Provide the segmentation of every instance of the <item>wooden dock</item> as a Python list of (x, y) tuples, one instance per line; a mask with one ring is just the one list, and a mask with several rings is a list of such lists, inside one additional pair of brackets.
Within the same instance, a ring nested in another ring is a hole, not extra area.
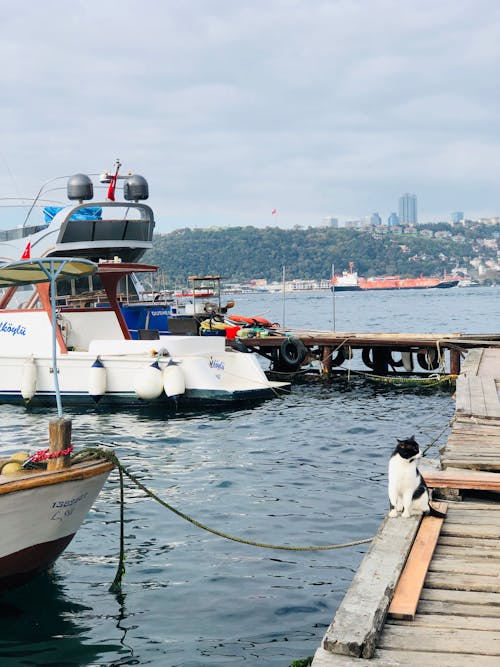
[(239, 338), (235, 341), (227, 341), (239, 349), (247, 349), (253, 351), (266, 358), (271, 362), (271, 371), (289, 373), (299, 372), (305, 365), (316, 364), (324, 375), (329, 375), (341, 366), (348, 367), (353, 356), (359, 356), (367, 371), (380, 375), (396, 372), (401, 374), (417, 372), (426, 373), (434, 373), (438, 370), (455, 375), (460, 374), (462, 359), (469, 349), (500, 348), (500, 335), (476, 334), (474, 336), (457, 333), (425, 334), (333, 332), (305, 330), (289, 331), (270, 331), (250, 333), (250, 337)]
[[(421, 469), (428, 484), (448, 496), (446, 519), (412, 517), (408, 519), (386, 517), (359, 568), (313, 660), (312, 667), (409, 667), (431, 665), (438, 667), (462, 667), (466, 665), (492, 667), (500, 665), (500, 405), (498, 393), (500, 382), (500, 349), (485, 348), (469, 351), (457, 383), (455, 419), (447, 442), (440, 453), (443, 470)], [(486, 497), (467, 495), (469, 490), (489, 492)]]

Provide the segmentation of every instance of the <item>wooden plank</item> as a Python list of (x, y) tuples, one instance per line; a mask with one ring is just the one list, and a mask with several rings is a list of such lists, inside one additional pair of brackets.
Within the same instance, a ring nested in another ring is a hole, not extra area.
[[(410, 620), (414, 619), (421, 591), (440, 532), (444, 519), (427, 515), (423, 519), (404, 568), (395, 590), (394, 596), (389, 607), (388, 613), (390, 617)], [(444, 503), (436, 503), (435, 506), (438, 511), (446, 513), (448, 506)]]
[[(500, 625), (497, 617), (484, 615), (476, 616), (470, 614), (466, 617), (445, 612), (446, 613), (417, 614), (414, 620), (412, 620), (412, 627), (448, 628), (453, 629), (461, 629), (481, 631), (500, 631)], [(390, 625), (407, 625), (407, 621), (395, 619), (391, 619)]]
[(499, 531), (498, 526), (489, 526), (485, 525), (479, 526), (463, 526), (460, 524), (443, 525), (442, 534), (448, 536), (450, 535), (466, 537), (473, 537), (488, 538), (494, 540), (498, 538)]
[(487, 490), (493, 490), (500, 491), (500, 475), (492, 472), (484, 472), (457, 470), (450, 468), (441, 471), (428, 469), (422, 469), (421, 472), (428, 486), (432, 487)]
[(493, 543), (489, 549), (482, 547), (480, 552), (476, 549), (469, 547), (446, 546), (438, 544), (434, 553), (434, 558), (443, 556), (444, 557), (451, 557), (474, 562), (492, 561), (497, 563), (498, 571), (500, 571), (500, 551), (498, 543)]
[(488, 418), (484, 393), (483, 378), (479, 377), (468, 377), (467, 380), (469, 386), (471, 405), (471, 410), (470, 415), (482, 418)]
[(495, 379), (491, 377), (481, 377), (484, 398), (486, 409), (486, 416), (495, 419), (500, 419), (500, 406)]
[(461, 652), (452, 654), (433, 651), (417, 651), (377, 649), (373, 659), (367, 660), (332, 654), (320, 647), (316, 652), (311, 667), (420, 667), (433, 665), (437, 667), (464, 667), (468, 664), (472, 667), (498, 667), (498, 657), (494, 656), (476, 655), (472, 656)]
[(500, 593), (500, 578), (487, 576), (462, 574), (456, 577), (452, 576), (447, 573), (437, 572), (428, 572), (425, 584), (426, 588), (435, 588), (460, 591), (472, 591), (481, 592)]
[[(453, 458), (449, 459), (443, 459), (443, 463), (458, 468), (462, 468), (465, 470), (469, 470), (479, 472), (483, 471), (486, 472), (500, 472), (497, 462), (486, 460), (482, 463), (480, 462), (476, 462), (464, 459), (458, 459)], [(484, 487), (456, 487), (459, 488), (474, 488), (481, 489)]]
[[(500, 619), (500, 607), (492, 605), (477, 605), (456, 603), (448, 600), (444, 601), (424, 600), (421, 599), (417, 611), (418, 614), (431, 614), (444, 613), (457, 616), (474, 617), (486, 616), (492, 618)], [(497, 620), (497, 627), (500, 627), (500, 622)]]
[(456, 390), (455, 394), (456, 398), (456, 411), (457, 415), (461, 415), (470, 416), (472, 413), (470, 389), (469, 381), (467, 375), (458, 375), (456, 382)]
[[(378, 650), (376, 654), (378, 660), (371, 667), (427, 667), (431, 666), (440, 667), (498, 667), (498, 656), (472, 655), (463, 653), (460, 646), (461, 652), (452, 654), (435, 651), (427, 651), (424, 653), (420, 651), (396, 650)], [(337, 667), (345, 667), (340, 665)]]
[(462, 574), (475, 574), (495, 577), (498, 578), (499, 568), (499, 561), (496, 559), (489, 561), (483, 557), (475, 562), (465, 559), (461, 559), (454, 555), (450, 556), (435, 556), (432, 561), (428, 569), (433, 572), (446, 572), (451, 575)]
[(454, 546), (458, 546), (471, 549), (475, 551), (479, 554), (483, 553), (483, 551), (493, 549), (498, 546), (498, 542), (494, 540), (483, 538), (459, 536), (448, 536), (441, 534), (438, 545), (438, 549), (441, 545)]
[(387, 625), (381, 636), (380, 644), (381, 648), (398, 649), (422, 651), (421, 655), (424, 655), (423, 651), (436, 651), (446, 653), (454, 653), (457, 649), (468, 654), (497, 656), (500, 662), (500, 631), (478, 632), (474, 630), (460, 629), (451, 631), (447, 629), (418, 627), (412, 624), (408, 626)]
[(477, 375), (481, 361), (484, 352), (484, 348), (476, 348), (468, 351), (466, 358), (462, 361), (461, 368), (463, 374), (472, 375)]
[(331, 652), (357, 657), (369, 658), (373, 656), (377, 640), (382, 629), (392, 595), (419, 526), (421, 517), (414, 516), (407, 519), (386, 517), (373, 541), (339, 607), (332, 623), (328, 629), (323, 640), (323, 647)]
[(477, 605), (494, 606), (500, 608), (500, 593), (480, 591), (468, 591), (445, 589), (436, 589), (430, 588), (425, 585), (421, 595), (421, 600), (432, 601), (440, 601), (465, 604), (470, 605)]

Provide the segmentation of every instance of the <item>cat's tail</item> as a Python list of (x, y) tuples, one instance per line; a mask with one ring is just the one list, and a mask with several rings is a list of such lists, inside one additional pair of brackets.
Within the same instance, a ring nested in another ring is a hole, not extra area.
[(424, 513), (428, 516), (433, 516), (439, 518), (443, 518), (443, 520), (446, 516), (446, 513), (443, 513), (439, 511), (432, 507), (432, 506), (429, 502), (429, 510)]

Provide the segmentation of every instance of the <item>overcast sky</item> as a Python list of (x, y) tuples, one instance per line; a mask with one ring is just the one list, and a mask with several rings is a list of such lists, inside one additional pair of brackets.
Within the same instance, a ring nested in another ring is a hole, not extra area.
[(146, 176), (160, 233), (183, 227), (219, 225), (317, 225), (325, 215), (349, 220), (378, 211), (385, 221), (404, 191), (417, 194), (419, 221), (450, 219), (451, 211), (462, 210), (467, 217), (500, 215), (500, 3), (496, 0), (146, 0), (107, 2), (91, 0), (26, 0), (22, 3), (0, 0), (1, 93), (0, 98), (0, 197), (33, 195), (43, 182), (60, 175), (111, 169), (117, 156), (128, 169)]

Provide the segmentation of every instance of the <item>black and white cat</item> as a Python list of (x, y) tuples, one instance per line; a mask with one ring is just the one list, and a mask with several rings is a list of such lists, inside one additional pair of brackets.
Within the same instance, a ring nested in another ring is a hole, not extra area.
[(422, 456), (419, 445), (413, 435), (409, 438), (402, 440), (397, 439), (397, 445), (390, 458), (388, 473), (388, 489), (390, 504), (389, 517), (395, 517), (401, 512), (403, 517), (407, 518), (413, 515), (424, 513), (434, 516), (444, 517), (445, 515), (432, 508), (429, 503), (430, 493), (420, 472), (417, 467), (417, 460)]

